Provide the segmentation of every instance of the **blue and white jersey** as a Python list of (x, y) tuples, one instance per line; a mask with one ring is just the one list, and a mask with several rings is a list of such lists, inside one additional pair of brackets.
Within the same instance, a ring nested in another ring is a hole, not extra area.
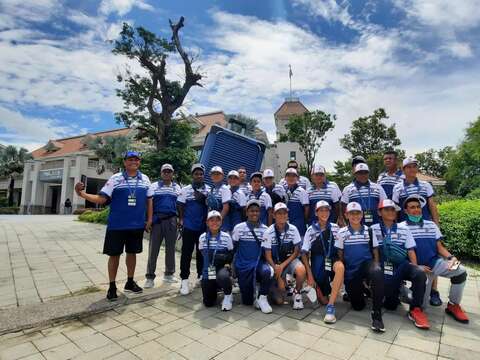
[(176, 216), (177, 212), (176, 205), (178, 195), (179, 196), (181, 189), (179, 185), (173, 182), (170, 183), (170, 185), (165, 185), (162, 181), (158, 181), (151, 184), (151, 189), (153, 192), (153, 222), (155, 223), (163, 216)]
[(248, 197), (251, 191), (252, 191), (252, 187), (251, 186), (248, 182), (243, 182), (245, 183), (240, 183), (239, 187), (242, 192)]
[(228, 215), (223, 220), (222, 226), (222, 230), (225, 231), (231, 232), (236, 225), (242, 222), (243, 212), (246, 205), (247, 199), (245, 195), (242, 190), (238, 188), (234, 190), (229, 185), (228, 188), (231, 194), (230, 206)]
[(284, 228), (282, 232), (276, 231), (275, 224), (270, 225), (265, 232), (263, 237), (262, 248), (272, 251), (272, 255), (274, 262), (281, 262), (279, 255), (279, 247), (282, 246), (289, 249), (293, 251), (294, 247), (301, 245), (301, 238), (298, 229), (293, 225), (287, 223)]
[(341, 201), (342, 203), (347, 204), (351, 202), (357, 202), (361, 205), (364, 212), (364, 217), (361, 222), (365, 224), (365, 212), (369, 212), (372, 219), (372, 224), (378, 223), (380, 219), (377, 211), (379, 202), (387, 198), (385, 192), (381, 186), (369, 180), (367, 184), (362, 184), (355, 181), (345, 187), (342, 194)]
[[(143, 229), (145, 225), (147, 205), (147, 198), (151, 198), (153, 194), (150, 181), (148, 177), (137, 170), (137, 175), (132, 177), (127, 176), (127, 172), (120, 172), (112, 175), (100, 191), (100, 195), (107, 197), (110, 201), (110, 211), (107, 224), (107, 230)], [(133, 196), (135, 199), (135, 206), (129, 206), (128, 196)]]
[[(276, 184), (274, 183), (272, 188), (271, 191), (264, 186), (262, 187), (262, 191), (263, 190), (269, 194), (272, 197), (271, 193), (276, 194), (280, 199), (280, 201), (284, 202), (286, 198), (286, 192), (284, 187), (279, 184)], [(272, 201), (273, 203), (273, 198)]]
[(204, 257), (210, 259), (211, 263), (214, 252), (219, 254), (227, 252), (233, 250), (233, 243), (232, 239), (228, 233), (221, 231), (216, 236), (212, 236), (211, 234), (206, 232), (200, 235), (199, 240), (199, 249), (202, 253)]
[[(344, 261), (346, 270), (345, 279), (349, 280), (353, 278), (355, 273), (359, 270), (361, 265), (363, 262), (372, 260), (372, 254), (370, 248), (368, 226), (363, 225), (361, 231), (354, 231), (349, 225), (340, 229), (335, 245), (336, 248), (343, 250)], [(378, 241), (373, 237), (372, 246), (374, 248), (378, 247)]]
[[(327, 229), (322, 230), (317, 223), (316, 223), (309, 226), (306, 231), (303, 242), (301, 250), (303, 254), (311, 253), (312, 257), (317, 256), (325, 257), (326, 254), (330, 259), (336, 256), (335, 242), (338, 236), (338, 233), (340, 229), (338, 225), (334, 223), (329, 223)], [(329, 232), (329, 236), (324, 236), (324, 233), (328, 228)]]
[(438, 227), (433, 221), (424, 220), (419, 223), (413, 223), (409, 221), (405, 221), (399, 224), (401, 224), (408, 227), (416, 243), (416, 253), (418, 265), (425, 265), (433, 268), (436, 262), (440, 257), (438, 253), (437, 243), (443, 239), (443, 236)]
[(404, 179), (404, 175), (402, 171), (403, 170), (398, 169), (393, 175), (389, 175), (388, 172), (382, 172), (379, 176), (377, 180), (377, 183), (381, 186), (382, 186), (386, 194), (389, 199), (392, 199), (393, 189), (393, 187)]
[(231, 192), (228, 186), (224, 184), (214, 184), (210, 189), (209, 196), (207, 202), (208, 208), (209, 211), (214, 210), (221, 212), (224, 204), (228, 203), (231, 199)]
[[(401, 219), (405, 221), (406, 217), (403, 205), (407, 197), (411, 195), (420, 195), (428, 201), (429, 198), (435, 195), (432, 185), (430, 183), (416, 179), (414, 182), (409, 184), (404, 180), (400, 182), (394, 186), (393, 191), (392, 200), (396, 202), (401, 208)], [(422, 209), (423, 219), (427, 220), (431, 220), (432, 216), (428, 204), (426, 204)]]
[(307, 191), (309, 199), (310, 208), (309, 209), (309, 223), (311, 224), (317, 221), (316, 212), (316, 205), (318, 201), (322, 200), (326, 201), (330, 204), (331, 208), (331, 214), (330, 212), (329, 222), (335, 223), (337, 220), (337, 214), (334, 208), (334, 204), (338, 203), (340, 201), (342, 194), (338, 186), (335, 182), (326, 181), (322, 187), (318, 188), (313, 185)]
[(247, 201), (253, 199), (259, 200), (261, 205), (260, 210), (260, 220), (262, 224), (268, 225), (268, 210), (272, 208), (272, 201), (270, 195), (263, 190), (261, 190), (258, 192), (253, 192), (253, 189), (247, 196)]
[[(309, 189), (311, 187), (311, 183), (309, 179), (307, 177), (303, 176), (299, 176), (298, 183), (298, 185), (304, 189), (305, 190)], [(280, 181), (280, 185), (285, 188), (289, 187), (288, 186), (287, 182), (285, 178), (284, 178)]]
[(297, 185), (292, 188), (286, 187), (287, 198), (287, 202), (286, 204), (289, 210), (289, 222), (296, 226), (301, 236), (305, 234), (306, 229), (304, 208), (309, 205), (309, 200), (308, 195), (305, 189)]
[(260, 223), (259, 227), (252, 228), (259, 242), (257, 242), (252, 233), (249, 226), (250, 226), (248, 222), (242, 222), (234, 227), (232, 234), (232, 241), (237, 243), (237, 249), (235, 259), (235, 265), (242, 267), (248, 266), (255, 263), (256, 264), (262, 253), (262, 243), (265, 231), (267, 230), (267, 226)]
[(404, 249), (409, 250), (416, 248), (416, 243), (409, 228), (403, 223), (398, 224), (394, 223), (391, 229), (386, 229), (382, 223), (378, 223), (371, 226), (372, 232), (372, 238), (376, 240), (379, 246), (380, 259), (383, 263), (383, 245), (385, 237), (389, 235), (392, 243), (404, 248)]
[(182, 188), (178, 197), (177, 196), (177, 201), (180, 205), (184, 206), (183, 223), (184, 228), (194, 231), (203, 231), (206, 226), (206, 220), (208, 209), (206, 200), (210, 190), (210, 186), (206, 184), (199, 188), (195, 189), (190, 184)]

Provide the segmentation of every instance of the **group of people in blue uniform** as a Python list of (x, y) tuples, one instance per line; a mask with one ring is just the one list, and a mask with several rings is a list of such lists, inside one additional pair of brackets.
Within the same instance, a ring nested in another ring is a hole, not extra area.
[(371, 329), (380, 332), (385, 331), (381, 309), (396, 310), (401, 301), (409, 303), (408, 318), (419, 328), (428, 329), (430, 325), (427, 314), (428, 305), (438, 306), (443, 305), (435, 283), (438, 276), (449, 278), (451, 283), (446, 312), (459, 322), (466, 323), (470, 320), (460, 304), (467, 277), (466, 268), (443, 245), (433, 187), (429, 183), (418, 179), (418, 161), (412, 157), (404, 159), (399, 170), (397, 155), (393, 150), (384, 154), (385, 171), (373, 183), (366, 160), (359, 156), (352, 159), (353, 181), (341, 191), (337, 184), (327, 179), (325, 168), (319, 165), (313, 167), (310, 179), (298, 175), (298, 162), (291, 160), (283, 178), (277, 185), (274, 172), (269, 168), (248, 175), (244, 167), (225, 173), (219, 165), (208, 169), (212, 185), (205, 183), (206, 168), (201, 163), (191, 166), (192, 183), (182, 187), (174, 182), (174, 169), (169, 163), (161, 166), (161, 179), (152, 183), (140, 170), (141, 156), (137, 151), (126, 152), (124, 163), (125, 170), (112, 176), (98, 194), (87, 194), (82, 183), (75, 184), (77, 195), (97, 204), (111, 204), (103, 252), (109, 256), (108, 267), (110, 284), (106, 299), (117, 300), (116, 276), (120, 256), (125, 248), (128, 279), (123, 290), (138, 293), (143, 289), (133, 280), (136, 262), (135, 254), (142, 252), (143, 229), (151, 232), (144, 288), (154, 287), (156, 266), (161, 244), (165, 240), (165, 263), (164, 282), (175, 283), (175, 246), (177, 234), (181, 234), (182, 242), (180, 264), (180, 293), (185, 296), (191, 292), (190, 267), (194, 248), (196, 252), (196, 279), (201, 288), (205, 307), (216, 306), (218, 294), (223, 293), (221, 309), (228, 312), (233, 306), (233, 292), (239, 290), (242, 304), (255, 306), (264, 313), (272, 313), (272, 304), (279, 305), (291, 303), (294, 310), (304, 309), (304, 300), (325, 305), (325, 323), (336, 323), (335, 304), (341, 294), (354, 310), (363, 310), (371, 297)]

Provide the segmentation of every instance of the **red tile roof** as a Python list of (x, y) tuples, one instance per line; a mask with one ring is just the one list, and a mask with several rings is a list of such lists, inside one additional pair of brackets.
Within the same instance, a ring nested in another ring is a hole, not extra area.
[(302, 114), (306, 112), (308, 112), (308, 110), (299, 100), (295, 99), (294, 100), (286, 99), (284, 102), (274, 114), (275, 117), (287, 117), (291, 115)]

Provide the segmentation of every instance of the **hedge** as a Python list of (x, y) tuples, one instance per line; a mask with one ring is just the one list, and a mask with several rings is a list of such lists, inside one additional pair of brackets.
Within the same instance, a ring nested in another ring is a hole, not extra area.
[(457, 200), (448, 202), (439, 205), (440, 220), (442, 233), (445, 238), (444, 242), (450, 252), (461, 258), (480, 261), (480, 200)]
[(18, 214), (19, 212), (19, 207), (0, 207), (0, 214), (3, 215), (9, 215)]
[(107, 221), (109, 213), (109, 208), (106, 208), (100, 211), (96, 211), (88, 210), (84, 212), (78, 217), (80, 221), (95, 223), (103, 224), (107, 224)]

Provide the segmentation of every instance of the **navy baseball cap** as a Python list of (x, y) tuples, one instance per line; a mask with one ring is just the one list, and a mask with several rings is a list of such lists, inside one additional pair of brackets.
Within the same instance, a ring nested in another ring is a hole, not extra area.
[(124, 159), (132, 158), (135, 157), (139, 159), (141, 159), (141, 155), (143, 155), (139, 152), (135, 151), (127, 151), (124, 156)]

